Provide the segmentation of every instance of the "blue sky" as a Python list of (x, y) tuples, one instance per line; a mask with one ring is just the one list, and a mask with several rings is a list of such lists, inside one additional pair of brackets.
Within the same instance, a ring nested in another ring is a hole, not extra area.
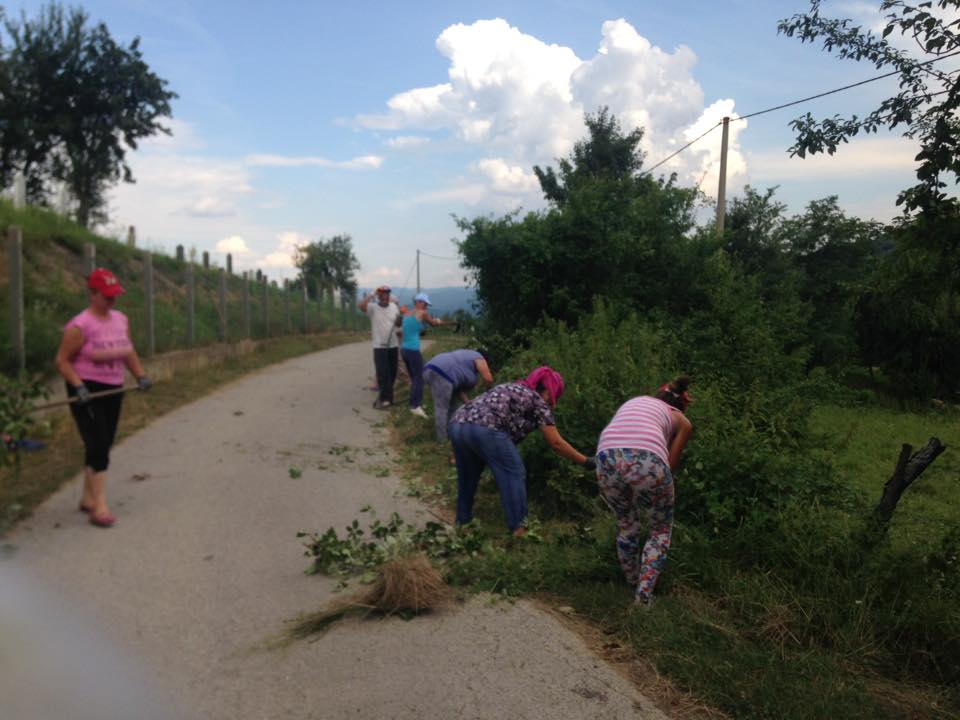
[[(152, 0), (90, 0), (82, 4), (94, 21), (104, 21), (119, 41), (139, 36), (146, 61), (177, 92), (171, 136), (144, 143), (130, 158), (137, 184), (118, 187), (111, 196), (111, 232), (135, 224), (141, 245), (172, 250), (178, 242), (219, 259), (231, 249), (237, 268), (262, 268), (270, 277), (293, 277), (289, 253), (298, 242), (349, 232), (362, 265), (360, 284), (405, 283), (417, 248), (437, 256), (453, 256), (457, 230), (451, 217), (544, 207), (530, 168), (566, 154), (583, 132), (582, 115), (606, 103), (626, 125), (645, 125), (648, 165), (657, 162), (727, 113), (743, 115), (878, 74), (870, 65), (842, 61), (776, 33), (777, 20), (808, 9), (806, 0), (632, 2), (576, 0), (525, 2), (276, 2)], [(798, 213), (808, 201), (835, 193), (849, 213), (884, 220), (894, 217), (896, 192), (911, 183), (915, 147), (895, 135), (866, 136), (827, 159), (789, 159), (789, 121), (800, 114), (867, 113), (896, 87), (887, 80), (733, 125), (728, 197), (748, 183), (760, 189), (779, 184), (778, 198)], [(714, 195), (720, 136), (716, 131), (665, 167)], [(424, 258), (423, 286), (462, 285), (463, 273), (454, 262)], [(880, 22), (874, 2), (826, 0), (826, 11), (871, 25)], [(42, 3), (7, 4), (34, 16)]]

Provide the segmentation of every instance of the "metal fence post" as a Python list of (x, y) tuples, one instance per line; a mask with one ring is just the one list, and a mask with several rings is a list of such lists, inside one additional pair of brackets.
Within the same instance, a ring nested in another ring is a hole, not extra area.
[(329, 290), (329, 301), (330, 323), (330, 329), (332, 330), (336, 329), (336, 311), (334, 295), (334, 288), (331, 283)]
[(22, 249), (22, 229), (18, 226), (11, 226), (8, 230), (8, 262), (10, 281), (11, 319), (11, 343), (17, 363), (17, 367), (21, 370), (25, 369), (24, 291), (23, 278)]
[(305, 278), (302, 284), (301, 306), (302, 316), (302, 329), (304, 334), (308, 334), (308, 304), (307, 306), (308, 295), (306, 281)]
[(96, 269), (96, 246), (91, 243), (84, 243), (84, 263), (85, 273), (88, 275)]
[(155, 325), (154, 302), (154, 286), (152, 254), (147, 251), (144, 255), (144, 295), (147, 345), (145, 354), (149, 357), (155, 355)]
[(244, 331), (246, 339), (251, 337), (251, 316), (249, 276), (249, 271), (243, 272), (242, 287), (242, 295), (244, 319)]
[(327, 322), (323, 315), (323, 299), (324, 295), (323, 288), (318, 281), (317, 284), (317, 332), (322, 332), (327, 329)]
[(18, 170), (15, 175), (14, 180), (13, 204), (15, 209), (22, 209), (26, 207), (26, 181), (22, 170)]
[(187, 344), (192, 346), (195, 341), (195, 272), (193, 262), (187, 266), (186, 274), (187, 290)]
[(226, 272), (222, 267), (219, 271), (219, 294), (220, 316), (220, 327), (219, 338), (221, 342), (226, 342), (228, 336), (226, 290)]
[(269, 283), (265, 275), (263, 278), (263, 313), (265, 328), (265, 336), (270, 338), (270, 317), (269, 294)]

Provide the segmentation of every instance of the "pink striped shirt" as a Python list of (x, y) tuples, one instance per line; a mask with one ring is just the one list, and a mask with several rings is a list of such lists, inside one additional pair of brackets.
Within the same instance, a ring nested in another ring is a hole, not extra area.
[(623, 404), (601, 434), (597, 452), (610, 449), (622, 449), (647, 450), (659, 456), (665, 463), (669, 463), (668, 445), (673, 433), (672, 407), (660, 400), (649, 396), (641, 396), (630, 400)]

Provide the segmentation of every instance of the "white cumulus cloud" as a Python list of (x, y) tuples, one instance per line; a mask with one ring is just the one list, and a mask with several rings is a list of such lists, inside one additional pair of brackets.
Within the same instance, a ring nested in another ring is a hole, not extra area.
[(429, 138), (421, 136), (397, 136), (386, 140), (386, 144), (390, 147), (396, 149), (405, 149), (417, 147), (425, 145), (431, 142)]
[(274, 250), (264, 255), (259, 261), (259, 265), (270, 268), (294, 269), (297, 248), (310, 242), (309, 236), (304, 233), (296, 231), (283, 231), (276, 236), (276, 245)]
[(228, 217), (236, 215), (236, 210), (233, 204), (220, 197), (212, 196), (204, 196), (185, 209), (185, 213), (192, 217), (204, 218), (209, 217)]
[[(436, 47), (449, 63), (446, 82), (405, 91), (388, 99), (386, 113), (361, 115), (355, 121), (369, 129), (414, 129), (447, 130), (464, 143), (476, 146), (485, 157), (473, 163), (471, 170), (484, 178), (486, 191), (493, 196), (511, 193), (517, 200), (536, 201), (540, 190), (531, 171), (533, 164), (548, 165), (569, 154), (575, 142), (587, 135), (583, 116), (607, 105), (626, 133), (640, 126), (645, 131), (641, 145), (649, 166), (688, 143), (706, 123), (717, 123), (719, 113), (733, 114), (734, 100), (718, 100), (706, 108), (704, 94), (693, 73), (697, 60), (694, 50), (682, 45), (668, 51), (654, 46), (623, 18), (602, 23), (599, 47), (593, 56), (582, 60), (568, 47), (546, 43), (499, 18), (449, 26), (437, 38)], [(720, 142), (719, 131), (672, 161), (664, 172), (677, 172), (683, 182), (703, 182), (707, 193), (717, 190), (708, 180), (716, 174)], [(738, 139), (746, 124), (731, 125), (728, 185), (746, 170)], [(414, 203), (445, 196), (443, 190), (415, 197)]]
[(361, 156), (345, 161), (334, 161), (326, 158), (313, 156), (287, 156), (271, 154), (252, 154), (245, 159), (245, 164), (252, 167), (319, 167), (345, 169), (377, 169), (383, 164), (382, 156), (370, 155)]
[(243, 237), (238, 235), (234, 235), (217, 242), (215, 248), (217, 252), (225, 253), (229, 253), (237, 255), (247, 255), (252, 253)]
[(539, 181), (534, 173), (525, 171), (521, 165), (512, 165), (502, 158), (484, 158), (477, 162), (475, 167), (478, 172), (489, 179), (491, 187), (495, 192), (517, 194), (534, 193), (539, 190)]
[(401, 281), (402, 271), (396, 267), (381, 266), (369, 271), (361, 272), (358, 276), (358, 284), (363, 287), (376, 287), (385, 284), (393, 285)]

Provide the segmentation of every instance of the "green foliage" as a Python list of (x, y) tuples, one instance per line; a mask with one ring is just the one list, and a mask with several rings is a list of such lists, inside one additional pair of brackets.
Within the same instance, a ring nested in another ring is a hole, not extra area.
[(618, 184), (629, 194), (629, 187), (634, 181), (642, 166), (643, 155), (638, 147), (644, 130), (637, 128), (625, 136), (616, 117), (610, 113), (608, 107), (603, 107), (594, 115), (588, 114), (584, 117), (589, 137), (575, 143), (571, 158), (558, 160), (559, 171), (549, 167), (544, 170), (537, 165), (533, 168), (546, 198), (557, 206), (563, 206), (572, 198), (580, 194), (586, 186), (599, 179), (606, 179)]
[(457, 555), (476, 553), (481, 549), (482, 536), (473, 529), (454, 530), (451, 526), (429, 521), (421, 530), (407, 523), (396, 513), (392, 513), (388, 521), (383, 524), (369, 506), (360, 511), (370, 514), (369, 539), (357, 518), (346, 528), (346, 537), (341, 539), (332, 526), (323, 533), (298, 532), (296, 537), (304, 539), (305, 557), (313, 558), (307, 574), (321, 573), (344, 578), (357, 571), (369, 573), (393, 557), (411, 552), (422, 552), (432, 559), (441, 560)]
[(954, 399), (960, 391), (960, 377), (957, 372), (960, 362), (960, 209), (951, 208), (940, 213), (930, 213), (899, 223), (893, 230), (894, 250), (884, 258), (857, 306), (857, 332), (867, 362), (881, 367), (891, 378), (895, 395), (925, 398), (939, 396)]
[(676, 246), (683, 246), (692, 227), (697, 191), (677, 187), (673, 181), (638, 174), (641, 160), (636, 151), (640, 130), (624, 136), (616, 120), (602, 111), (596, 116), (586, 116), (590, 137), (576, 146), (570, 158), (560, 162), (560, 172), (537, 169), (546, 195), (555, 205), (545, 212), (456, 220), (465, 236), (459, 247), (463, 266), (472, 273), (477, 286), (477, 298), (485, 316), (484, 341), (512, 343), (545, 316), (571, 323), (590, 310), (595, 295), (622, 298), (646, 308), (660, 303), (664, 284), (656, 279), (676, 277), (676, 268), (670, 265)]
[[(836, 53), (840, 59), (865, 60), (878, 69), (898, 74), (898, 94), (884, 100), (865, 117), (815, 119), (809, 114), (790, 123), (798, 137), (790, 152), (801, 157), (822, 152), (833, 154), (839, 145), (861, 132), (877, 132), (880, 127), (901, 128), (904, 135), (920, 142), (921, 150), (917, 157), (917, 184), (901, 193), (898, 200), (908, 212), (914, 210), (926, 211), (945, 205), (956, 205), (956, 200), (947, 197), (945, 176), (960, 177), (960, 126), (956, 119), (956, 109), (960, 103), (960, 83), (956, 74), (928, 64), (960, 48), (960, 35), (953, 16), (960, 7), (960, 0), (937, 0), (913, 5), (901, 0), (882, 0), (878, 7), (888, 21), (879, 35), (848, 20), (829, 18), (821, 14), (821, 0), (811, 0), (809, 12), (783, 20), (778, 24), (778, 32), (805, 42), (822, 41), (823, 51)], [(894, 34), (915, 41), (917, 53), (900, 50), (887, 38)]]
[[(587, 454), (593, 454), (599, 434), (621, 404), (629, 398), (650, 392), (660, 385), (665, 375), (675, 371), (674, 360), (658, 328), (621, 308), (598, 301), (594, 312), (583, 317), (575, 330), (558, 321), (547, 321), (532, 334), (528, 347), (513, 357), (499, 374), (506, 379), (522, 378), (539, 365), (549, 365), (565, 377), (566, 389), (555, 413), (560, 433), (575, 447)], [(541, 440), (532, 438), (522, 444), (521, 448), (528, 471), (528, 492), (551, 514), (574, 510), (585, 511), (592, 506), (592, 498), (596, 496), (595, 483), (581, 468), (558, 458)]]
[(160, 132), (169, 133), (159, 120), (171, 115), (170, 101), (177, 96), (145, 64), (137, 37), (126, 47), (116, 43), (103, 23), (88, 27), (86, 12), (75, 8), (65, 13), (60, 5), (53, 3), (42, 9), (36, 19), (7, 20), (4, 25), (9, 38), (9, 48), (0, 45), (5, 93), (0, 93), (0, 129), (0, 177), (5, 185), (14, 169), (24, 170), (33, 200), (43, 201), (50, 192), (48, 180), (63, 181), (77, 201), (76, 216), (81, 225), (105, 219), (106, 189), (121, 179), (131, 183), (132, 175), (126, 160), (126, 149), (135, 149), (140, 140)]
[[(143, 353), (145, 346), (145, 297), (143, 289), (144, 251), (113, 239), (97, 235), (50, 210), (31, 206), (16, 211), (10, 202), (0, 198), (0, 229), (16, 224), (23, 230), (24, 286), (27, 368), (47, 374), (53, 370), (52, 360), (61, 341), (63, 324), (87, 305), (83, 248), (87, 242), (95, 247), (97, 264), (116, 272), (127, 292), (118, 300), (117, 309), (127, 314), (135, 346)], [(187, 330), (186, 262), (154, 252), (156, 351), (163, 352), (188, 347)], [(292, 295), (290, 304), (292, 327), (287, 328), (283, 291), (270, 284), (251, 284), (251, 337), (258, 339), (303, 331), (301, 296)], [(220, 317), (219, 302), (219, 268), (206, 269), (195, 265), (195, 347), (219, 342)], [(242, 279), (234, 274), (226, 277), (227, 303), (227, 339), (232, 343), (248, 336), (244, 320)], [(307, 332), (317, 332), (338, 327), (355, 315), (364, 328), (367, 321), (352, 308), (346, 311), (311, 300), (307, 302)], [(0, 271), (0, 327), (8, 328), (10, 294), (7, 290), (7, 279)], [(0, 352), (0, 371), (15, 371), (15, 358), (11, 352)], [(263, 308), (265, 295), (269, 297), (270, 325), (268, 334)], [(0, 334), (0, 350), (6, 346), (9, 335)]]
[[(725, 286), (720, 275), (712, 286), (717, 295), (711, 315), (696, 316), (674, 327), (658, 325), (602, 301), (572, 330), (562, 323), (550, 320), (532, 334), (528, 346), (515, 355), (501, 373), (504, 378), (521, 377), (538, 365), (548, 364), (564, 376), (568, 387), (555, 412), (559, 431), (573, 446), (592, 454), (600, 433), (622, 403), (638, 395), (653, 394), (660, 385), (683, 371), (694, 373), (696, 401), (688, 413), (696, 429), (679, 482), (686, 490), (678, 498), (679, 513), (709, 529), (734, 527), (749, 518), (766, 519), (790, 499), (831, 496), (835, 491), (831, 466), (811, 452), (823, 444), (810, 430), (807, 422), (811, 404), (805, 397), (822, 392), (823, 377), (808, 378), (802, 373), (803, 359), (786, 354), (776, 342), (771, 319), (764, 317), (762, 305), (748, 294), (728, 296), (727, 291), (746, 287), (733, 275)], [(521, 446), (527, 468), (529, 492), (548, 516), (574, 512), (581, 515), (594, 507), (595, 483), (577, 467), (558, 458), (542, 441), (530, 439)]]
[(46, 396), (46, 389), (41, 378), (33, 377), (23, 373), (16, 377), (8, 377), (0, 372), (0, 469), (18, 460), (16, 443), (24, 439), (35, 424), (31, 412), (37, 399)]
[(297, 282), (299, 287), (305, 281), (310, 297), (317, 298), (319, 292), (326, 288), (338, 288), (345, 297), (354, 298), (357, 290), (356, 271), (360, 269), (360, 264), (353, 251), (352, 240), (349, 235), (338, 235), (328, 239), (320, 239), (297, 248), (295, 263), (301, 274)]

